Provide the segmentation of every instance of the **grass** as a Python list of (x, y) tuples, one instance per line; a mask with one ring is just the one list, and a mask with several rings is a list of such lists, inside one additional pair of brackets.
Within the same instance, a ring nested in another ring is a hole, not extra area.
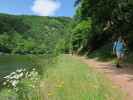
[[(46, 66), (46, 64), (47, 66), (49, 62), (52, 63), (50, 59), (46, 59), (46, 57), (42, 56), (26, 55), (4, 55), (2, 56), (1, 54), (0, 59), (1, 57), (0, 62), (0, 98), (1, 98), (0, 100), (44, 100), (42, 99), (37, 99), (42, 97), (41, 96), (39, 93), (39, 81), (37, 82), (37, 86), (36, 84), (34, 81), (28, 80), (25, 78), (26, 79), (21, 79), (19, 85), (18, 83), (17, 88), (19, 88), (19, 91), (16, 92), (15, 90), (10, 87), (6, 86), (7, 87), (3, 86), (3, 81), (4, 81), (3, 77), (10, 74), (12, 72), (16, 71), (18, 69), (23, 68), (27, 68), (25, 69), (30, 70), (34, 67), (38, 67), (37, 69), (38, 71), (41, 70), (42, 65), (44, 70)], [(33, 88), (33, 85), (36, 85), (36, 87)], [(34, 95), (35, 94), (37, 95)]]
[(112, 51), (112, 46), (113, 45), (109, 44), (107, 45), (106, 45), (88, 54), (88, 57), (91, 58), (98, 58), (99, 61), (108, 61), (112, 60), (113, 56)]
[(101, 74), (93, 70), (87, 65), (76, 59), (72, 57), (67, 55), (63, 55), (58, 57), (59, 60), (55, 65), (48, 68), (47, 73), (44, 74), (44, 78), (42, 82), (41, 83), (41, 92), (43, 96), (44, 100), (124, 100), (125, 94), (120, 91), (119, 88), (113, 85), (112, 84), (112, 83)]
[[(86, 64), (85, 64), (79, 60), (74, 57), (67, 55), (60, 55), (57, 59), (55, 64), (49, 64), (49, 67), (48, 65), (46, 69), (44, 66), (44, 73), (40, 82), (37, 89), (31, 90), (25, 86), (27, 86), (30, 84), (23, 84), (24, 87), (22, 92), (26, 92), (26, 95), (28, 92), (29, 97), (24, 99), (25, 100), (125, 100), (125, 93), (121, 92), (121, 91), (118, 87), (114, 86), (110, 80), (106, 79), (103, 74), (97, 72)], [(19, 95), (15, 93), (10, 89), (2, 89), (4, 90), (0, 91), (0, 96), (2, 99), (3, 100), (20, 100), (20, 99), (14, 99), (19, 97), (17, 96)], [(43, 59), (39, 62), (43, 64), (46, 61)], [(23, 97), (22, 93), (20, 96), (22, 95), (22, 97)], [(22, 100), (23, 100), (22, 98), (21, 99)]]

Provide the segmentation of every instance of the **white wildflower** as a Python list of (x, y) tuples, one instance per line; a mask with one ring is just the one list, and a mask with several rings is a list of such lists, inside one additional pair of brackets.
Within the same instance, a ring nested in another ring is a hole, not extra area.
[(35, 71), (37, 69), (34, 68), (31, 70)]
[(11, 76), (8, 75), (4, 77), (3, 78), (7, 79)]
[(17, 85), (19, 81), (15, 80), (13, 81), (11, 82), (13, 83), (11, 83), (13, 87), (17, 87), (15, 86)]
[(15, 75), (16, 73), (17, 72), (13, 72), (9, 75)]
[(22, 69), (18, 69), (18, 70), (15, 71), (19, 73), (23, 71)]
[(4, 82), (3, 85), (6, 85), (7, 83), (8, 82)]
[[(18, 69), (14, 72), (13, 72), (8, 75), (2, 78), (6, 79), (5, 80), (3, 83), (3, 85), (7, 86), (8, 87), (12, 87), (17, 91), (18, 86), (17, 88), (17, 86), (22, 78), (26, 78), (33, 81), (33, 82), (37, 82), (39, 79), (38, 75), (39, 75), (35, 68), (33, 68), (32, 71), (28, 72), (28, 71), (25, 70), (27, 69)], [(34, 84), (33, 87), (34, 88), (35, 88)]]
[(19, 78), (23, 77), (23, 75), (25, 74), (21, 73), (19, 74)]

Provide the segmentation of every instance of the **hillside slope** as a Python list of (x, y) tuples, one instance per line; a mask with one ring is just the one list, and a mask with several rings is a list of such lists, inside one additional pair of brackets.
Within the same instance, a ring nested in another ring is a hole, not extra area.
[(55, 44), (58, 43), (59, 43), (60, 39), (64, 39), (65, 35), (67, 35), (67, 30), (66, 28), (69, 23), (71, 20), (71, 18), (65, 17), (50, 17), (32, 16), (28, 16), (24, 15), (20, 16), (3, 14), (0, 14), (0, 50), (1, 52), (12, 53), (42, 53), (51, 52), (51, 51), (47, 49), (50, 49), (49, 46), (52, 47), (51, 49), (55, 48)]

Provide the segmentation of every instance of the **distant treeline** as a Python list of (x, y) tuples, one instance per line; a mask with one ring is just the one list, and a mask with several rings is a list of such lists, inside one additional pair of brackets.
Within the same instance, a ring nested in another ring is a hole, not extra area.
[(65, 41), (68, 35), (68, 29), (66, 29), (68, 25), (71, 20), (71, 18), (65, 17), (50, 17), (32, 16), (24, 16), (26, 15), (19, 16), (4, 14), (0, 14), (0, 52), (6, 53), (10, 53), (29, 54), (48, 54), (57, 53), (58, 50), (64, 50), (64, 47), (66, 43)]

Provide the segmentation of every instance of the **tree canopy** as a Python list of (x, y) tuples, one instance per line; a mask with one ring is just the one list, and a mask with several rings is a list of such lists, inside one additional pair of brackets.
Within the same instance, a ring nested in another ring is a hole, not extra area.
[(64, 42), (68, 32), (67, 31), (66, 27), (67, 29), (68, 24), (71, 20), (71, 18), (65, 17), (48, 17), (30, 16), (19, 16), (3, 14), (0, 14), (0, 52), (11, 53), (28, 54), (26, 53), (39, 54), (49, 54), (56, 53), (53, 51), (58, 51), (58, 49), (64, 49), (65, 42), (64, 44)]
[[(77, 0), (75, 3), (77, 11), (76, 9), (75, 21), (76, 20), (80, 22), (78, 23), (82, 23), (82, 21), (86, 21), (86, 22), (90, 23), (90, 21), (88, 21), (88, 19), (91, 20), (91, 29), (90, 30), (88, 33), (86, 33), (89, 37), (88, 36), (88, 41), (86, 47), (90, 49), (90, 50), (94, 50), (108, 43), (113, 40), (114, 36), (115, 38), (119, 35), (122, 35), (124, 38), (128, 40), (129, 47), (132, 48), (133, 39), (132, 41), (133, 36), (132, 31), (133, 33), (133, 27), (132, 29), (133, 23), (133, 4), (132, 0)], [(82, 30), (85, 30), (83, 27)]]

